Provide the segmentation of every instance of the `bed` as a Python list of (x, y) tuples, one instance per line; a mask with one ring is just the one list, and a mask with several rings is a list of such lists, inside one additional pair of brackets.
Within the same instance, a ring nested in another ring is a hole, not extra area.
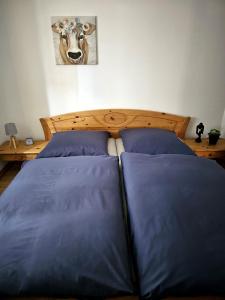
[[(55, 133), (47, 147), (39, 154), (38, 158), (25, 164), (8, 189), (1, 195), (0, 210), (0, 295), (3, 300), (9, 297), (25, 297), (29, 299), (34, 296), (38, 297), (89, 298), (96, 299), (123, 296), (134, 294), (128, 249), (125, 224), (123, 214), (118, 163), (118, 158), (114, 156), (109, 156), (102, 147), (94, 148), (92, 144), (86, 145), (79, 148), (75, 139), (80, 134), (80, 138), (99, 134), (108, 137), (102, 130), (98, 132), (87, 130), (83, 131), (62, 131)], [(62, 143), (56, 147), (57, 138), (68, 142), (72, 136), (74, 141), (73, 148), (81, 154), (71, 152), (71, 147)], [(106, 141), (102, 144), (106, 149)], [(64, 151), (63, 155), (58, 151)]]
[(127, 209), (130, 222), (130, 235), (133, 248), (133, 255), (139, 286), (139, 292), (142, 299), (159, 299), (170, 296), (192, 296), (213, 295), (212, 300), (217, 296), (225, 296), (225, 185), (225, 171), (216, 161), (197, 157), (194, 152), (178, 138), (175, 133), (168, 130), (156, 128), (137, 128), (133, 129), (124, 129), (120, 131), (123, 145), (119, 145), (122, 151), (121, 158), (127, 205)]
[(224, 184), (225, 180), (225, 170), (214, 161), (190, 155), (172, 154), (151, 155), (135, 153), (122, 153), (122, 161), (124, 178), (126, 189), (132, 239), (137, 268), (141, 294), (144, 299), (149, 299), (168, 296), (213, 295), (225, 295), (225, 190)]
[[(121, 188), (119, 184), (118, 167), (118, 162), (115, 157), (103, 156), (93, 157), (74, 157), (66, 158), (62, 157), (52, 158), (42, 158), (42, 167), (37, 160), (26, 164), (15, 180), (0, 200), (0, 212), (4, 207), (4, 214), (1, 220), (2, 226), (0, 232), (4, 247), (0, 249), (0, 265), (4, 257), (9, 258), (9, 263), (18, 264), (16, 260), (11, 262), (5, 244), (8, 240), (10, 228), (15, 230), (14, 223), (21, 219), (26, 212), (29, 217), (31, 208), (29, 193), (27, 193), (27, 182), (37, 190), (36, 197), (40, 200), (37, 206), (33, 205), (32, 209), (40, 227), (44, 238), (38, 246), (40, 255), (34, 260), (28, 260), (30, 274), (26, 274), (22, 287), (28, 288), (32, 274), (39, 274), (38, 280), (42, 277), (42, 259), (46, 261), (44, 249), (46, 245), (51, 245), (46, 248), (51, 250), (49, 254), (50, 272), (48, 273), (49, 267), (45, 270), (48, 275), (54, 278), (54, 268), (58, 269), (52, 258), (52, 252), (58, 258), (58, 250), (53, 247), (55, 239), (60, 240), (58, 235), (63, 232), (60, 237), (64, 243), (58, 243), (61, 246), (72, 241), (82, 240), (84, 252), (90, 251), (93, 255), (92, 276), (95, 270), (95, 260), (102, 266), (100, 274), (107, 282), (116, 280), (116, 288), (110, 288), (111, 284), (101, 290), (94, 280), (89, 282), (86, 277), (82, 278), (84, 282), (83, 288), (79, 290), (79, 296), (76, 290), (77, 298), (73, 295), (74, 291), (65, 293), (55, 292), (60, 285), (56, 285), (56, 290), (51, 287), (55, 285), (55, 279), (50, 288), (50, 292), (45, 295), (40, 290), (38, 284), (31, 288), (32, 292), (27, 289), (25, 294), (21, 294), (23, 299), (54, 299), (61, 297), (68, 299), (82, 298), (111, 299), (115, 296), (118, 300), (133, 299), (139, 299), (134, 295), (130, 295), (136, 290), (132, 278), (132, 270), (133, 266), (129, 252), (129, 246), (128, 235), (126, 231), (122, 207)], [(190, 118), (186, 117), (163, 113), (140, 110), (114, 109), (101, 110), (78, 112), (40, 119), (44, 132), (46, 140), (50, 140), (54, 133), (81, 130), (108, 131), (113, 138), (118, 138), (120, 129), (133, 128), (160, 128), (174, 131), (180, 138), (184, 137)], [(42, 210), (45, 210), (46, 204), (42, 197), (46, 198), (45, 193), (52, 195), (45, 183), (41, 182), (40, 172), (45, 175), (52, 187), (52, 174), (59, 175), (56, 192), (58, 202), (54, 201), (55, 207), (52, 214), (47, 210), (53, 219), (64, 209), (64, 215), (62, 219), (66, 220), (66, 215), (69, 213), (68, 224), (57, 224), (53, 229), (54, 223), (48, 228), (48, 222), (42, 221)], [(98, 195), (96, 201), (90, 201), (93, 191), (93, 184), (89, 184), (89, 190), (84, 207), (84, 214), (75, 221), (71, 216), (77, 213), (76, 206), (71, 208), (71, 199), (60, 201), (62, 194), (60, 186), (65, 184), (70, 190), (69, 195), (80, 189), (81, 198), (83, 194), (82, 186), (86, 185), (94, 180)], [(89, 223), (81, 229), (80, 236), (74, 235), (73, 226), (77, 228), (88, 217)], [(25, 211), (20, 211), (20, 203), (15, 203), (19, 193), (23, 197)], [(95, 225), (104, 229), (92, 236), (88, 233)], [(94, 245), (93, 240), (88, 241), (82, 236), (106, 241), (102, 244)], [(22, 230), (29, 234), (27, 227), (23, 227), (26, 222), (34, 230), (32, 222), (25, 221), (21, 222)], [(4, 236), (2, 229), (4, 222), (12, 222), (11, 227), (7, 229)], [(81, 270), (85, 263), (85, 257), (82, 257), (82, 251), (78, 251), (75, 246), (74, 252), (81, 255)], [(11, 295), (7, 294), (4, 298), (17, 299), (12, 289)], [(7, 275), (18, 276), (14, 268), (13, 272), (8, 271)], [(26, 245), (27, 239), (22, 237), (21, 244)], [(90, 287), (93, 291), (92, 298), (87, 291)], [(13, 250), (21, 253), (21, 249), (16, 246)], [(0, 281), (0, 287), (8, 288)], [(79, 175), (72, 180), (74, 172)], [(115, 236), (115, 229), (121, 235)], [(53, 238), (53, 243), (50, 242), (49, 235)], [(116, 259), (119, 264), (111, 264)], [(96, 211), (90, 214), (90, 208)], [(40, 272), (34, 271), (34, 265)], [(50, 287), (43, 286), (47, 291)], [(66, 257), (70, 258), (70, 251)], [(91, 261), (87, 261), (88, 267)], [(214, 297), (206, 299), (217, 299)], [(69, 286), (67, 290), (72, 290)], [(29, 238), (36, 235), (32, 234)], [(42, 189), (45, 184), (45, 190)], [(60, 276), (62, 280), (62, 272)]]

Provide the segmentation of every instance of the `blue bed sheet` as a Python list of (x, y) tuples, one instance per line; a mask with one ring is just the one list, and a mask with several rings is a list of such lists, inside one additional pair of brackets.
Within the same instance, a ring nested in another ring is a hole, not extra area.
[(189, 155), (169, 154), (153, 155), (122, 153), (122, 162), (127, 198), (132, 240), (138, 273), (141, 296), (146, 299), (169, 296), (208, 295), (225, 295), (225, 170), (214, 161)]
[(24, 295), (59, 296), (63, 297), (70, 296), (100, 297), (131, 293), (133, 289), (131, 279), (121, 201), (118, 171), (118, 162), (116, 158), (104, 156), (92, 157), (74, 157), (44, 158), (31, 161), (25, 165), (8, 188), (0, 198), (0, 297), (11, 295), (15, 296)]

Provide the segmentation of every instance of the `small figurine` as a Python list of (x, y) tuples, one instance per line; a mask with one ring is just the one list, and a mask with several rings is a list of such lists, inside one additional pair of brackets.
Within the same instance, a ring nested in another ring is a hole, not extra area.
[(204, 127), (203, 123), (199, 123), (196, 128), (196, 134), (199, 136), (194, 140), (198, 143), (201, 143), (202, 142), (201, 138), (201, 134), (202, 135), (204, 131)]

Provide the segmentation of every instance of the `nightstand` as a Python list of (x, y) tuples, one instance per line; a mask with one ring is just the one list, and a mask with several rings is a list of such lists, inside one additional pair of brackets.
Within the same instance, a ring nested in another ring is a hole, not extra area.
[(49, 142), (45, 141), (34, 141), (34, 144), (29, 146), (25, 144), (25, 141), (17, 141), (17, 148), (15, 149), (9, 146), (9, 142), (8, 141), (0, 145), (0, 160), (5, 161), (22, 161), (31, 160), (35, 158), (44, 148), (47, 144)]
[(216, 145), (209, 145), (208, 143), (208, 139), (205, 138), (204, 140), (203, 138), (201, 143), (197, 143), (196, 144), (195, 139), (185, 139), (183, 140), (185, 144), (187, 144), (198, 156), (213, 159), (225, 159), (225, 139), (220, 138), (217, 143)]

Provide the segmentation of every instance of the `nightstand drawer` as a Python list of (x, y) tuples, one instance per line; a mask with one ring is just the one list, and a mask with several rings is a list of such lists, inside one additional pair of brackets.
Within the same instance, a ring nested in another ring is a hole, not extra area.
[(218, 159), (225, 158), (225, 139), (220, 138), (217, 144), (215, 145), (209, 145), (208, 139), (202, 139), (202, 141), (201, 143), (197, 143), (196, 144), (195, 139), (185, 139), (183, 140), (185, 144), (189, 146), (197, 155), (201, 157), (205, 157), (211, 159)]
[(38, 154), (3, 154), (1, 155), (0, 156), (0, 160), (5, 161), (21, 161), (30, 160), (34, 159), (37, 155)]
[(204, 151), (196, 151), (196, 154), (200, 157), (204, 157), (212, 159), (222, 158), (225, 157), (225, 152), (211, 151), (210, 152)]

